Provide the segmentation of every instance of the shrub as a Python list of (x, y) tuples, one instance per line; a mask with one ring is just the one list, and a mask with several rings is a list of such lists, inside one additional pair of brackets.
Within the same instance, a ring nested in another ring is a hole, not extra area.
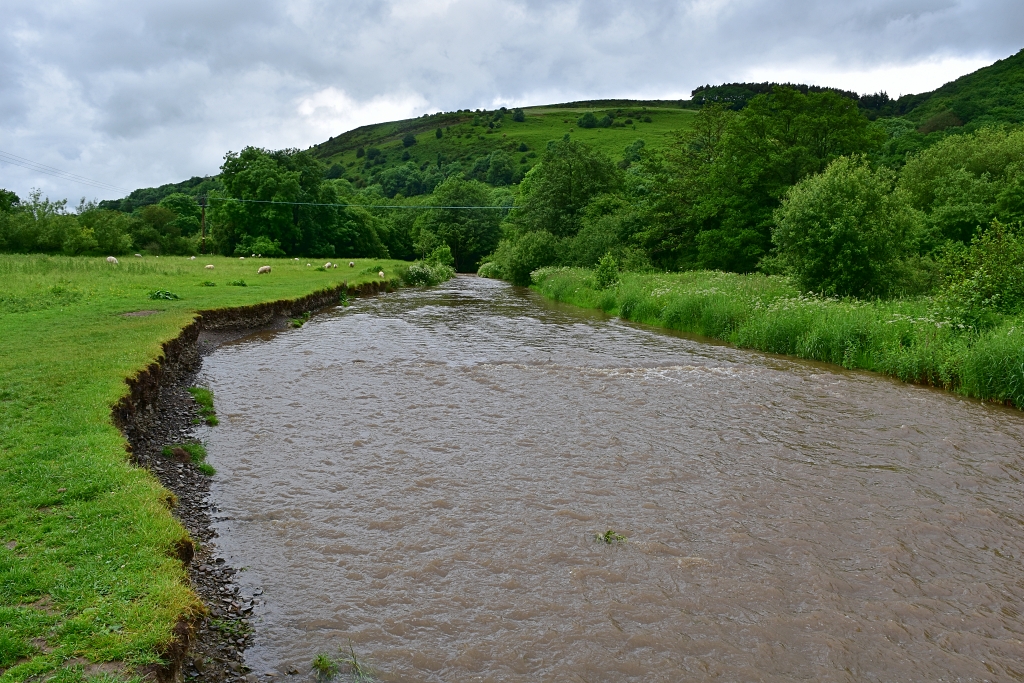
[(265, 236), (260, 236), (244, 235), (234, 250), (234, 255), (239, 256), (247, 256), (251, 254), (257, 254), (268, 257), (284, 257), (286, 254), (278, 240), (272, 240)]
[(593, 112), (585, 112), (577, 121), (577, 126), (584, 129), (597, 128), (599, 121)]
[(424, 258), (424, 262), (429, 265), (434, 266), (440, 265), (454, 268), (455, 260), (448, 244), (444, 243), (436, 247)]
[(403, 137), (402, 142), (403, 146), (407, 148), (412, 146), (416, 144), (417, 140), (415, 134), (409, 133)]
[(502, 279), (504, 276), (499, 267), (498, 264), (492, 261), (488, 261), (481, 264), (477, 273), (480, 277), (496, 279)]
[(556, 252), (559, 240), (545, 230), (526, 233), (500, 242), (493, 255), (494, 268), (516, 286), (527, 286), (531, 284), (531, 272), (541, 267), (550, 265), (556, 261)]
[(516, 122), (525, 122), (525, 115), (524, 111), (520, 108), (514, 108), (512, 115), (512, 120)]
[(873, 172), (864, 159), (841, 156), (821, 174), (809, 177), (788, 191), (782, 205), (775, 213), (776, 226), (772, 234), (782, 269), (794, 276), (804, 290), (841, 295), (880, 295), (888, 292), (897, 284), (900, 260), (907, 255), (920, 231), (921, 218), (902, 191), (893, 191), (894, 174), (886, 169)]
[(401, 278), (407, 286), (430, 286), (438, 284), (454, 277), (455, 271), (453, 267), (449, 265), (438, 263), (431, 264), (427, 263), (414, 263), (401, 272)]
[(595, 273), (595, 277), (599, 288), (605, 289), (618, 282), (619, 277), (618, 264), (610, 252), (604, 256), (599, 260)]
[(1024, 312), (1024, 230), (1019, 226), (1006, 226), (994, 220), (990, 227), (978, 233), (967, 247), (954, 242), (947, 246), (940, 261), (943, 284), (940, 300), (952, 316), (965, 319), (975, 325), (986, 310), (1009, 314)]

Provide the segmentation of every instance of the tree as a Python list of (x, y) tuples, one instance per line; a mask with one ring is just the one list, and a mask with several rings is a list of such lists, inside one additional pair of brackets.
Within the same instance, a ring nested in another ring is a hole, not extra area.
[(775, 214), (776, 226), (771, 236), (778, 250), (778, 262), (796, 278), (803, 289), (835, 295), (885, 295), (897, 284), (900, 261), (912, 251), (922, 223), (920, 213), (913, 209), (906, 191), (894, 191), (895, 174), (886, 168), (873, 172), (863, 157), (840, 157), (822, 173), (807, 178), (788, 191), (782, 204)]
[[(426, 211), (419, 222), (419, 229), (435, 235), (449, 247), (454, 258), (456, 270), (460, 272), (475, 272), (481, 258), (496, 248), (500, 235), (501, 210), (488, 208), (439, 208)], [(491, 189), (477, 181), (466, 180), (460, 177), (449, 177), (436, 188), (430, 199), (431, 205), (445, 207), (492, 207)]]
[(577, 126), (585, 129), (596, 128), (599, 123), (597, 118), (593, 112), (585, 112), (577, 121)]
[(591, 146), (571, 139), (567, 135), (563, 140), (550, 144), (541, 162), (527, 173), (521, 186), (521, 204), (512, 222), (523, 232), (544, 230), (560, 237), (575, 235), (579, 230), (582, 213), (590, 201), (598, 195), (616, 189), (621, 183), (621, 174), (608, 157)]
[(525, 115), (524, 111), (520, 108), (514, 108), (512, 115), (512, 120), (515, 122), (525, 122)]
[(20, 199), (16, 193), (4, 189), (0, 189), (0, 212), (9, 212), (20, 203)]
[(387, 252), (376, 233), (376, 217), (359, 210), (336, 206), (338, 197), (334, 181), (324, 181), (323, 164), (306, 151), (291, 150), (271, 151), (247, 146), (241, 153), (228, 153), (222, 166), (223, 195), (210, 197), (211, 204), (210, 217), (218, 249), (225, 254), (245, 254), (252, 240), (261, 237), (278, 244), (286, 254), (301, 254), (319, 257), (344, 256), (384, 256)]
[(410, 147), (416, 144), (417, 142), (416, 136), (412, 133), (408, 133), (403, 137), (402, 142), (403, 146), (406, 148)]
[(438, 139), (442, 139), (443, 137), (443, 131), (441, 127), (438, 127), (435, 132), (435, 138)]
[(490, 155), (486, 178), (488, 183), (495, 186), (503, 186), (510, 185), (513, 180), (515, 172), (515, 168), (511, 159), (508, 154), (500, 150), (496, 150)]

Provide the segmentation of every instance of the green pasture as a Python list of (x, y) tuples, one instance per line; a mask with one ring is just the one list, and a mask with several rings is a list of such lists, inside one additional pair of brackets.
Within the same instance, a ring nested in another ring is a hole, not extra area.
[(786, 277), (704, 271), (673, 273), (623, 273), (613, 286), (601, 288), (593, 270), (574, 268), (545, 268), (534, 273), (534, 288), (549, 298), (583, 307), (599, 309), (626, 319), (729, 342), (737, 346), (879, 372), (907, 381), (946, 388), (968, 396), (1024, 406), (1024, 318), (999, 315), (987, 329), (975, 330), (942, 318), (930, 297), (883, 300), (841, 299), (802, 294)]
[[(505, 116), (499, 127), (472, 126), (472, 114), (450, 119), (441, 125), (444, 137), (436, 138), (436, 125), (424, 122), (426, 129), (416, 131), (416, 144), (405, 149), (402, 140), (409, 127), (387, 127), (382, 125), (377, 133), (353, 139), (351, 147), (324, 159), (328, 166), (339, 162), (351, 174), (359, 172), (366, 159), (356, 157), (356, 148), (377, 147), (386, 157), (388, 166), (400, 163), (436, 163), (440, 154), (449, 162), (461, 161), (465, 164), (499, 149), (508, 152), (526, 170), (537, 163), (550, 140), (559, 140), (568, 132), (576, 139), (591, 144), (615, 160), (621, 159), (625, 148), (637, 139), (643, 139), (649, 148), (662, 148), (671, 141), (673, 132), (688, 129), (697, 112), (675, 108), (635, 107), (616, 108), (571, 108), (541, 107), (526, 109), (524, 122), (514, 122), (510, 116)], [(585, 111), (592, 111), (599, 119), (606, 113), (622, 112), (615, 117), (619, 123), (631, 118), (634, 123), (620, 127), (582, 129), (577, 124), (577, 120)], [(402, 162), (401, 157), (407, 151), (411, 159)], [(519, 152), (521, 143), (526, 145), (527, 152)], [(644, 115), (652, 118), (650, 123), (642, 122)]]
[[(173, 549), (187, 534), (170, 513), (171, 497), (148, 472), (129, 464), (124, 436), (111, 423), (111, 406), (126, 393), (125, 380), (158, 357), (162, 343), (176, 336), (197, 311), (295, 298), (348, 281), (351, 285), (377, 278), (378, 268), (391, 275), (402, 262), (358, 259), (356, 266), (316, 271), (323, 263), (302, 260), (208, 257), (123, 257), (116, 266), (100, 258), (0, 255), (0, 682), (28, 680), (75, 681), (90, 677), (89, 663), (115, 661), (131, 666), (155, 662), (176, 621), (203, 610)], [(179, 298), (149, 298), (158, 289)], [(256, 275), (261, 265), (272, 265), (271, 274)], [(137, 311), (156, 311), (145, 316), (125, 316)]]

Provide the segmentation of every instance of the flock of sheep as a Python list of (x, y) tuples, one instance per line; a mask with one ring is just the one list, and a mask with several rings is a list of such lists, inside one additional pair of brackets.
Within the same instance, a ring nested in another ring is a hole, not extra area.
[[(258, 268), (257, 275), (266, 274), (271, 273), (271, 266), (266, 265)], [(109, 255), (106, 259), (107, 262), (115, 265), (119, 263), (118, 258)], [(323, 267), (324, 269), (339, 268), (337, 263), (326, 262)], [(213, 270), (215, 267), (212, 263), (205, 266), (205, 270)], [(383, 270), (377, 274), (382, 279), (386, 276)], [(355, 268), (355, 263), (351, 260), (348, 264), (350, 268)], [(136, 253), (135, 256), (141, 258), (141, 254)], [(189, 260), (195, 260), (196, 256), (192, 256)], [(300, 261), (296, 257), (294, 261)], [(307, 267), (312, 266), (308, 262)], [(244, 260), (244, 256), (239, 259)], [(253, 256), (258, 256), (254, 254)]]

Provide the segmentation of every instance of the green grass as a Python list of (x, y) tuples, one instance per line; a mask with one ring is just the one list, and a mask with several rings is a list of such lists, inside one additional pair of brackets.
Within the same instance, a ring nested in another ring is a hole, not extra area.
[[(377, 169), (411, 162), (418, 164), (436, 164), (439, 154), (451, 161), (460, 160), (467, 172), (475, 159), (500, 149), (510, 153), (515, 163), (525, 171), (537, 164), (545, 150), (548, 141), (560, 139), (567, 133), (598, 148), (615, 160), (621, 159), (625, 147), (637, 139), (643, 139), (649, 148), (665, 147), (672, 140), (672, 132), (690, 128), (696, 112), (672, 107), (656, 108), (648, 107), (645, 112), (652, 119), (649, 124), (633, 117), (634, 124), (624, 127), (581, 129), (575, 123), (585, 111), (593, 111), (600, 119), (607, 111), (615, 112), (616, 108), (574, 108), (538, 107), (525, 110), (525, 122), (515, 122), (507, 115), (500, 127), (492, 130), (484, 126), (472, 126), (473, 114), (447, 115), (440, 120), (415, 119), (369, 126), (319, 146), (316, 151), (328, 165), (341, 164), (346, 170), (346, 177), (353, 178), (364, 173), (363, 166), (367, 159), (355, 157), (357, 148), (377, 147), (388, 160)], [(404, 149), (401, 138), (409, 131), (417, 133), (417, 144)], [(435, 130), (440, 125), (445, 130), (442, 139), (435, 138)], [(623, 112), (641, 110), (640, 106), (620, 108)], [(407, 162), (400, 159), (405, 150), (411, 156)], [(519, 152), (520, 144), (527, 145), (528, 152)], [(625, 114), (617, 120), (626, 120)]]
[[(173, 549), (187, 534), (167, 508), (172, 498), (148, 472), (130, 465), (124, 437), (111, 423), (111, 406), (126, 393), (125, 380), (159, 357), (162, 343), (175, 337), (198, 310), (238, 306), (302, 296), (347, 281), (354, 284), (379, 278), (357, 273), (370, 262), (360, 260), (358, 268), (319, 273), (299, 262), (289, 260), (167, 257), (124, 258), (116, 267), (99, 258), (0, 255), (0, 632), (0, 682), (51, 678), (75, 682), (85, 675), (81, 667), (63, 667), (66, 660), (81, 656), (93, 662), (120, 661), (133, 665), (154, 662), (179, 618), (198, 614), (202, 608)], [(244, 276), (252, 278), (249, 287), (206, 286), (206, 281), (221, 285)], [(173, 291), (180, 299), (149, 299), (150, 291)], [(272, 262), (273, 274), (256, 277), (257, 267)], [(395, 272), (400, 262), (387, 262), (388, 272)]]
[(568, 268), (548, 268), (535, 272), (535, 289), (553, 300), (601, 310), (634, 321), (725, 341), (740, 347), (788, 355), (883, 373), (906, 381), (942, 387), (971, 397), (1008, 403), (1024, 408), (1024, 318), (1001, 318), (994, 327), (981, 331), (960, 328), (939, 316), (929, 298), (868, 301), (802, 295), (786, 278), (756, 274), (746, 275), (704, 271), (664, 274), (623, 273), (617, 286), (599, 289), (593, 271)]
[(199, 406), (201, 415), (208, 425), (214, 426), (220, 423), (216, 416), (213, 401), (213, 395), (212, 391), (206, 388), (198, 387), (190, 387), (188, 391)]

